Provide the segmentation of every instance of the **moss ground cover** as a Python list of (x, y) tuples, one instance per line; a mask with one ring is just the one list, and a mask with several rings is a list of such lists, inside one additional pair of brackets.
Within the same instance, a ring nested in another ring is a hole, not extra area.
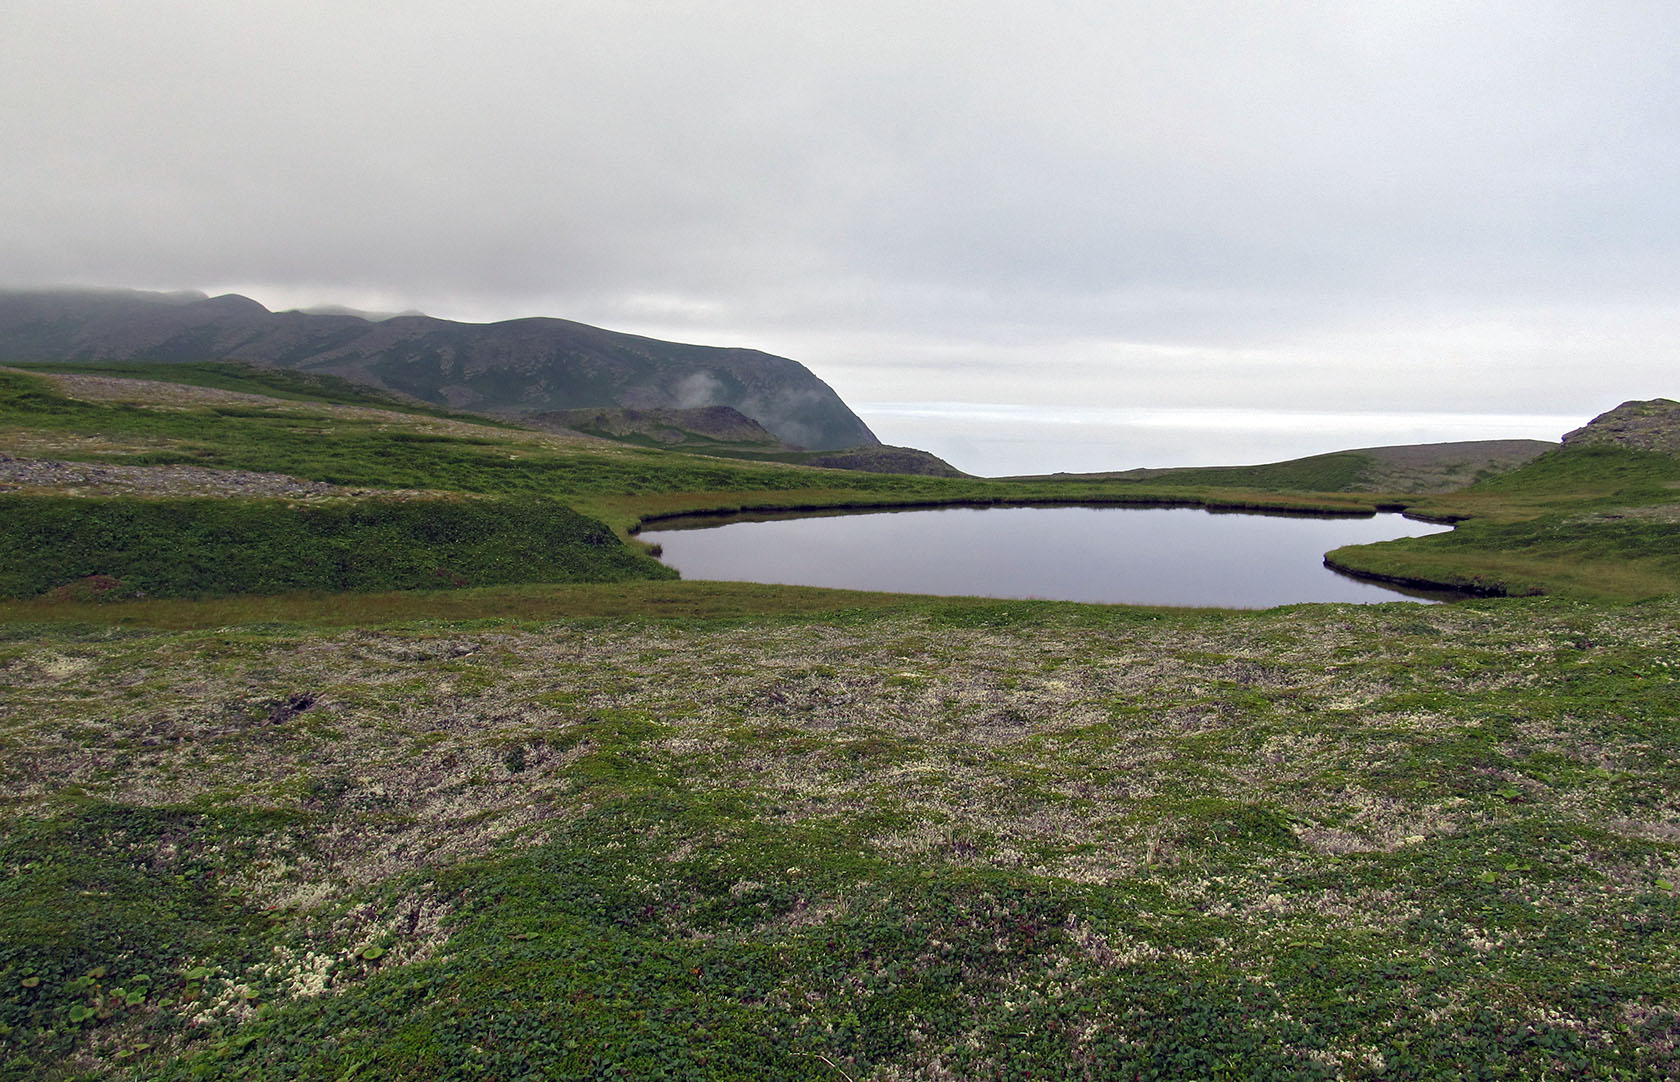
[[(627, 445), (557, 441), (542, 434), (489, 426), (455, 426), (442, 430), (373, 412), (325, 414), (320, 406), (336, 404), (330, 396), (319, 404), (278, 399), (268, 404), (243, 403), (166, 405), (117, 401), (85, 401), (59, 394), (44, 377), (0, 370), (0, 439), (9, 433), (64, 437), (56, 457), (144, 465), (182, 464), (267, 471), (348, 486), (550, 496), (581, 506), (619, 508), (627, 525), (674, 502), (676, 510), (755, 507), (822, 506), (930, 501), (1077, 500), (1088, 499), (1242, 502), (1243, 496), (1121, 481), (1015, 482), (879, 474), (730, 461)], [(1371, 510), (1370, 500), (1329, 493), (1307, 498), (1258, 493), (1260, 506)]]
[[(664, 578), (670, 573), (621, 540), (647, 517), (689, 511), (1036, 501), (1170, 502), (1370, 511), (1374, 504), (1362, 497), (1158, 489), (1126, 482), (1023, 483), (874, 474), (727, 461), (389, 411), (354, 388), (288, 374), (224, 366), (156, 366), (160, 375), (246, 396), (235, 401), (159, 395), (154, 384), (132, 382), (128, 399), (108, 380), (85, 398), (66, 393), (44, 375), (0, 370), (0, 451), (16, 456), (156, 467), (259, 471), (352, 488), (361, 501), (311, 507), (242, 497), (218, 502), (27, 492), (7, 497), (0, 528), (0, 596), (19, 597), (74, 589), (94, 575), (148, 595), (275, 593), (303, 589), (363, 591), (436, 585)], [(412, 503), (413, 490), (490, 498)], [(578, 516), (610, 525), (620, 538), (608, 546)], [(149, 365), (98, 370), (147, 374)], [(253, 397), (250, 390), (275, 391), (283, 397)]]
[[(1344, 492), (1369, 464), (1363, 455), (1340, 453), (1260, 467), (1188, 470), (1142, 478), (1046, 478), (1009, 480), (900, 476), (733, 461), (512, 429), (501, 423), (411, 409), (328, 379), (231, 366), (100, 366), (100, 373), (164, 378), (245, 396), (223, 402), (137, 391), (125, 398), (112, 380), (93, 398), (64, 394), (46, 375), (0, 370), (0, 454), (93, 462), (264, 471), (360, 489), (412, 490), (555, 500), (627, 537), (646, 519), (684, 512), (772, 511), (959, 503), (1160, 503), (1241, 509), (1353, 512), (1398, 509), (1470, 524), (1453, 534), (1339, 551), (1334, 561), (1345, 570), (1506, 593), (1546, 592), (1625, 601), (1680, 591), (1671, 525), (1680, 497), (1680, 459), (1617, 447), (1571, 447), (1450, 494)], [(591, 553), (573, 553), (560, 562), (590, 559)], [(1614, 524), (1633, 511), (1645, 520)]]
[[(111, 498), (64, 486), (0, 496), (0, 660), (0, 1079), (812, 1078), (1670, 1078), (1680, 1074), (1680, 707), (1676, 460), (1638, 452), (1574, 449), (1449, 495), (1326, 494), (1362, 466), (1343, 455), (1200, 477), (1197, 487), (1126, 481), (995, 481), (868, 475), (703, 459), (396, 411), (346, 387), (215, 366), (177, 376), (226, 395), (72, 396), (42, 377), (0, 371), (0, 451), (23, 457), (267, 470), (364, 489), (298, 499)], [(1641, 603), (1542, 597), (1442, 606), (1304, 606), (1252, 613), (937, 599), (669, 580), (622, 536), (645, 517), (689, 511), (955, 501), (1188, 501), (1345, 510), (1396, 502), (1466, 522), (1452, 534), (1337, 553), (1376, 572)]]
[(59, 592), (67, 597), (103, 594), (109, 597), (273, 594), (308, 589), (343, 591), (444, 588), (512, 582), (595, 582), (642, 578), (675, 578), (675, 572), (623, 546), (607, 527), (546, 498), (475, 500), (453, 499), (364, 500), (298, 505), (279, 500), (225, 499), (141, 500), (0, 496), (0, 597), (28, 598)]
[(1244, 614), (908, 598), (785, 613), (696, 584), (649, 587), (695, 595), (678, 619), (631, 613), (338, 627), (238, 623), (192, 630), (11, 624), (0, 637), (0, 1078), (1175, 1078), (1664, 1078), (1680, 1068), (1678, 607), (1509, 599), (1450, 606), (1307, 606)]
[(1237, 487), (1265, 491), (1285, 490), (1334, 492), (1354, 489), (1370, 464), (1369, 456), (1351, 452), (1334, 452), (1281, 463), (1239, 467), (1205, 467), (1185, 469), (1178, 474), (1179, 482), (1225, 487)]
[[(167, 382), (264, 396), (281, 400), (366, 406), (427, 416), (444, 417), (463, 416), (324, 373), (263, 367), (235, 362), (166, 364), (137, 362), (71, 363), (44, 363), (15, 365), (21, 370), (80, 374)], [(495, 424), (489, 418), (470, 416), (475, 424)]]
[(1333, 563), (1347, 570), (1505, 593), (1565, 593), (1625, 600), (1658, 596), (1680, 591), (1680, 460), (1668, 455), (1617, 447), (1587, 446), (1549, 453), (1506, 475), (1479, 482), (1463, 492), (1431, 499), (1422, 510), (1472, 518), (1448, 533), (1339, 550), (1329, 555)]

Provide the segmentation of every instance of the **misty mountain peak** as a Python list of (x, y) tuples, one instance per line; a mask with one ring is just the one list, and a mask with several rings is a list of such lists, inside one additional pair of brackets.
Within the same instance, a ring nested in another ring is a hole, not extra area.
[(40, 360), (190, 362), (233, 360), (333, 374), (455, 409), (520, 416), (556, 410), (607, 407), (650, 409), (734, 408), (788, 444), (823, 451), (875, 445), (880, 441), (829, 387), (798, 362), (753, 350), (667, 342), (553, 318), (531, 318), (473, 325), (413, 314), (378, 320), (353, 311), (275, 313), (250, 298), (234, 294), (214, 296), (107, 291), (0, 292), (0, 362)]

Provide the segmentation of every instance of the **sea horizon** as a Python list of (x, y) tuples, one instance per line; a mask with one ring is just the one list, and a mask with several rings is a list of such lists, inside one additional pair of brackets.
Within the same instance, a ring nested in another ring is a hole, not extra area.
[(1366, 447), (1485, 440), (1531, 439), (1553, 442), (1592, 419), (1590, 414), (1417, 411), (1353, 411), (1150, 407), (1077, 407), (965, 402), (855, 402), (853, 409), (885, 444), (922, 448), (968, 473), (987, 477), (1116, 471), (1138, 468), (1260, 464)]

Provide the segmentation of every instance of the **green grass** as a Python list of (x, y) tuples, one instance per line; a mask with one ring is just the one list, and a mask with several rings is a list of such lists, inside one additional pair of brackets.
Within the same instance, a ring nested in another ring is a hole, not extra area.
[[(628, 497), (652, 499), (666, 495), (735, 493), (743, 506), (762, 506), (784, 493), (794, 500), (819, 491), (826, 502), (1077, 501), (1093, 497), (1140, 502), (1159, 497), (1194, 502), (1220, 494), (1117, 482), (1059, 482), (1021, 483), (777, 467), (634, 447), (557, 446), (502, 429), (486, 428), (481, 435), (399, 428), (381, 420), (324, 414), (300, 403), (292, 409), (241, 405), (162, 409), (125, 403), (82, 402), (60, 396), (40, 377), (0, 372), (0, 432), (11, 429), (135, 442), (133, 451), (72, 451), (59, 457), (140, 465), (184, 464), (278, 472), (334, 484), (387, 488), (426, 488), (488, 494), (536, 494), (577, 501)], [(1370, 503), (1325, 497), (1303, 500), (1261, 498), (1262, 505), (1282, 507), (1370, 508)]]
[[(230, 366), (130, 366), (103, 370), (139, 375), (172, 374), (213, 385), (266, 387), (272, 381), (293, 397), (271, 405), (153, 406), (126, 402), (89, 402), (63, 397), (41, 376), (0, 371), (0, 439), (45, 441), (56, 458), (137, 466), (179, 465), (272, 472), (359, 489), (423, 489), (503, 498), (478, 506), (514, 516), (512, 497), (538, 508), (552, 499), (625, 535), (648, 517), (672, 512), (1079, 501), (1369, 510), (1359, 499), (1165, 488), (1110, 482), (1032, 484), (804, 469), (625, 447), (578, 445), (500, 428), (438, 430), (392, 423), (388, 418), (332, 413), (328, 406), (362, 400), (360, 390), (326, 383), (319, 404), (299, 400), (316, 385), (308, 378)], [(457, 553), (402, 534), (416, 527), (374, 524), (343, 511), (285, 510), (272, 503), (217, 509), (207, 502), (169, 512), (162, 503), (122, 499), (80, 505), (21, 496), (13, 504), (11, 571), (0, 559), (0, 595), (21, 598), (101, 573), (150, 594), (178, 595), (195, 579), (201, 591), (371, 590), (429, 585), (424, 576), (442, 568), (475, 585), (511, 581), (513, 562), (494, 552)], [(600, 579), (640, 566), (644, 578), (666, 573), (623, 545), (610, 574), (600, 571), (604, 551), (582, 533), (570, 538), (550, 533), (551, 550), (519, 549), (534, 582)], [(172, 578), (157, 565), (173, 547), (184, 555)], [(57, 523), (38, 536), (26, 532), (48, 517)], [(78, 515), (88, 522), (81, 539), (72, 539)], [(537, 571), (556, 564), (574, 571)]]
[(1342, 452), (1265, 466), (1187, 470), (1140, 479), (1059, 478), (1013, 481), (885, 475), (740, 462), (639, 447), (566, 443), (503, 427), (437, 429), (422, 415), (407, 426), (376, 417), (331, 412), (334, 404), (368, 402), (367, 391), (317, 377), (234, 366), (127, 365), (102, 370), (280, 392), (274, 405), (159, 407), (120, 402), (84, 402), (62, 397), (40, 376), (0, 371), (0, 440), (44, 441), (61, 458), (145, 465), (188, 465), (268, 471), (357, 488), (428, 489), (480, 495), (554, 499), (626, 537), (645, 521), (681, 512), (776, 511), (923, 505), (1069, 503), (1128, 505), (1176, 504), (1231, 509), (1358, 511), (1399, 508), (1472, 523), (1450, 535), (1394, 542), (1334, 553), (1337, 566), (1361, 573), (1504, 593), (1553, 592), (1618, 599), (1657, 596), (1680, 588), (1670, 535), (1658, 525), (1607, 525), (1606, 512), (1675, 503), (1680, 460), (1647, 452), (1595, 447), (1565, 448), (1455, 494), (1401, 497), (1342, 492), (1369, 465), (1364, 456)]
[(440, 622), (336, 630), (250, 624), (181, 631), (24, 627), (0, 638), (12, 709), (0, 717), (0, 862), (0, 1078), (203, 1079), (484, 1077), (721, 1078), (1660, 1078), (1672, 1071), (1680, 1007), (1680, 843), (1663, 827), (1680, 757), (1674, 603), (1626, 607), (1504, 600), (1444, 608), (1313, 606), (1244, 614), (905, 598), (809, 616), (724, 608), (674, 619)]
[(1680, 483), (1680, 459), (1659, 453), (1613, 446), (1589, 445), (1552, 451), (1513, 471), (1476, 483), (1469, 491), (1474, 494), (1532, 499), (1538, 497), (1570, 498), (1592, 504), (1636, 504), (1673, 502), (1676, 498), (1675, 486)]
[(311, 589), (337, 592), (475, 586), (507, 583), (619, 581), (632, 578), (675, 578), (675, 572), (623, 546), (607, 527), (550, 500), (371, 500), (304, 505), (275, 500), (180, 499), (158, 500), (0, 496), (0, 597), (29, 598), (61, 590), (67, 599), (275, 594)]
[(482, 494), (532, 494), (564, 499), (702, 491), (794, 491), (822, 488), (886, 499), (947, 498), (984, 494), (988, 489), (943, 487), (928, 479), (834, 471), (807, 471), (735, 464), (709, 458), (627, 447), (602, 450), (555, 446), (489, 426), (479, 435), (398, 428), (381, 419), (328, 415), (307, 407), (273, 408), (247, 405), (160, 409), (124, 403), (84, 402), (61, 397), (41, 378), (0, 371), (0, 427), (135, 443), (130, 452), (72, 451), (59, 457), (140, 465), (189, 465), (276, 472), (346, 486), (441, 489)]
[(1334, 452), (1280, 463), (1235, 467), (1201, 467), (1174, 469), (1166, 478), (1178, 484), (1247, 489), (1258, 491), (1338, 492), (1355, 491), (1372, 462), (1371, 456), (1352, 452)]
[(1416, 582), (1464, 587), (1495, 594), (1560, 593), (1627, 601), (1680, 591), (1680, 532), (1672, 509), (1680, 499), (1680, 460), (1661, 454), (1621, 448), (1591, 446), (1553, 451), (1510, 473), (1478, 483), (1462, 493), (1429, 501), (1455, 515), (1474, 515), (1451, 532), (1336, 550), (1328, 558), (1342, 569)]
[[(843, 622), (868, 618), (882, 610), (927, 612), (936, 625), (958, 627), (1012, 626), (1033, 620), (1038, 612), (1063, 608), (1062, 603), (1034, 602), (1013, 608), (965, 599), (744, 583), (654, 579), (603, 584), (540, 584), (339, 594), (311, 591), (275, 595), (133, 600), (95, 599), (85, 594), (0, 602), (0, 625), (78, 627), (96, 626), (189, 629), (252, 623), (317, 627), (369, 626), (420, 621), (578, 620), (620, 623), (650, 621), (706, 622), (825, 619)], [(1128, 607), (1103, 612), (1127, 614), (1127, 619), (1146, 622), (1174, 610)]]
[(497, 426), (503, 423), (480, 415), (460, 414), (391, 394), (382, 390), (328, 374), (266, 367), (236, 362), (213, 362), (166, 364), (141, 362), (36, 362), (11, 365), (27, 371), (80, 374), (171, 383), (259, 395), (284, 401), (336, 404), (367, 407), (432, 417), (465, 419), (478, 424)]
[[(1351, 467), (1338, 456), (1199, 477), (1196, 487), (1132, 482), (994, 482), (843, 474), (546, 441), (511, 430), (349, 417), (302, 386), (276, 406), (163, 408), (66, 400), (38, 377), (0, 373), (0, 439), (19, 456), (236, 466), (424, 496), (287, 501), (0, 495), (0, 680), (0, 1079), (788, 1078), (793, 1079), (1657, 1079), (1680, 1073), (1680, 847), (1672, 812), (1680, 781), (1680, 609), (1672, 596), (1628, 604), (1540, 596), (1440, 606), (1291, 606), (1264, 612), (1170, 610), (675, 582), (615, 534), (648, 517), (697, 510), (922, 502), (1166, 501), (1354, 509), (1376, 497), (1319, 493)], [(1670, 514), (1680, 467), (1658, 455), (1568, 451), (1418, 508), (1467, 519), (1455, 533), (1338, 553), (1372, 567), (1596, 597), (1674, 594), (1680, 571)]]
[(1327, 557), (1338, 568), (1420, 584), (1443, 585), (1496, 595), (1563, 593), (1633, 601), (1673, 593), (1680, 580), (1680, 528), (1672, 521), (1648, 520), (1605, 521), (1555, 514), (1517, 521), (1471, 521), (1448, 533), (1335, 550)]

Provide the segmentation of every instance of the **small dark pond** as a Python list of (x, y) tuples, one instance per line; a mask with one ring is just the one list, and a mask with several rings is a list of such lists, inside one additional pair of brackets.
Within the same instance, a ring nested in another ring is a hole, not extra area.
[(1402, 590), (1357, 580), (1324, 567), (1323, 554), (1339, 546), (1440, 532), (1450, 527), (1412, 521), (1395, 514), (1360, 517), (1217, 513), (1191, 508), (1057, 507), (959, 508), (795, 517), (750, 517), (673, 520), (640, 536), (663, 547), (663, 561), (689, 579), (739, 581), (927, 594), (1056, 599), (1100, 603), (1257, 608), (1304, 602), (1366, 602), (1451, 599), (1455, 595)]

